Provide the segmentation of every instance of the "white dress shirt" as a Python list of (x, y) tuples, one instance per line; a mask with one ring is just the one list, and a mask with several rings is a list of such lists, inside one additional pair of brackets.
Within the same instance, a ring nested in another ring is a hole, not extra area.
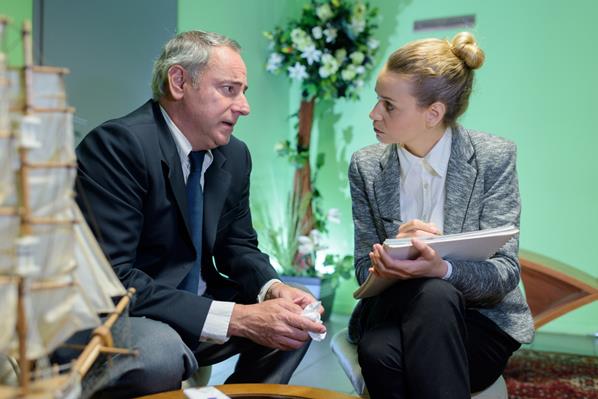
[[(401, 220), (406, 221), (414, 219), (418, 219), (428, 223), (434, 223), (442, 232), (444, 223), (445, 183), (452, 142), (452, 132), (449, 126), (434, 147), (423, 157), (418, 157), (400, 145), (397, 150), (400, 163), (400, 198)], [(448, 269), (444, 279), (449, 278), (452, 273), (452, 265), (446, 261)]]
[[(213, 300), (207, 315), (200, 337), (200, 341), (216, 343), (224, 343), (228, 341), (227, 333), (234, 305), (234, 302), (219, 301)], [(189, 153), (193, 150), (189, 141), (175, 124), (164, 109), (160, 105), (160, 109), (175, 142), (177, 150), (180, 160), (185, 183), (187, 182), (190, 171)], [(204, 188), (204, 176), (206, 171), (212, 163), (214, 158), (210, 150), (207, 150), (204, 158), (200, 180), (201, 187)], [(258, 301), (261, 302), (265, 299), (265, 296), (272, 284), (281, 280), (274, 279), (269, 281), (262, 287), (258, 296)], [(204, 294), (199, 292), (198, 295)]]

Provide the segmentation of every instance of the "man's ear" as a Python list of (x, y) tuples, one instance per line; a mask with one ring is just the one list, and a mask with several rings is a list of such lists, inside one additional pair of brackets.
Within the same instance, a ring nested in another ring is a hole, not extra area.
[(169, 93), (173, 100), (179, 100), (183, 98), (184, 93), (183, 88), (186, 81), (188, 75), (186, 71), (182, 66), (178, 65), (173, 65), (168, 69), (167, 78), (167, 84)]
[(436, 101), (427, 108), (426, 113), (426, 123), (427, 127), (432, 128), (436, 126), (443, 121), (444, 116), (446, 112), (446, 106), (444, 103)]

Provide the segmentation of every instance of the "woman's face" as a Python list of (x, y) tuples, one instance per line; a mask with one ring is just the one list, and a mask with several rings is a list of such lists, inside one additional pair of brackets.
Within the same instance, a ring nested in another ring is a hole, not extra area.
[(410, 149), (420, 147), (421, 142), (426, 140), (426, 109), (418, 106), (416, 98), (411, 95), (411, 83), (408, 76), (387, 71), (385, 67), (378, 77), (375, 90), (379, 99), (369, 115), (373, 122), (373, 126), (377, 139), (382, 143), (386, 144), (399, 143)]

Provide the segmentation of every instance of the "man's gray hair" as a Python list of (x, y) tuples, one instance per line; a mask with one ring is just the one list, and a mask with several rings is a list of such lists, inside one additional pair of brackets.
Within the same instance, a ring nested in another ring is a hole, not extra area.
[(152, 87), (153, 99), (157, 101), (161, 97), (166, 94), (165, 87), (169, 68), (174, 65), (179, 65), (185, 69), (192, 77), (192, 83), (196, 84), (198, 78), (201, 72), (207, 64), (209, 60), (211, 49), (217, 47), (226, 46), (240, 53), (241, 47), (237, 42), (229, 38), (219, 34), (211, 32), (195, 31), (187, 31), (179, 34), (167, 42), (159, 58), (155, 61), (152, 76)]

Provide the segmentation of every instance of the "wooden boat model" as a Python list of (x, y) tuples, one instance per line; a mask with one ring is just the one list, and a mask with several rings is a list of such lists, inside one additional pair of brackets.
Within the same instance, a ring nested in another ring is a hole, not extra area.
[[(0, 304), (0, 355), (18, 362), (19, 383), (15, 386), (0, 385), (0, 398), (73, 398), (81, 396), (81, 382), (101, 353), (133, 353), (127, 350), (113, 347), (112, 327), (126, 310), (134, 289), (126, 291), (111, 268), (74, 200), (73, 189), (76, 173), (72, 117), (74, 110), (67, 105), (64, 81), (68, 69), (33, 65), (30, 24), (25, 22), (23, 29), (24, 67), (7, 69), (5, 56), (0, 51)], [(96, 328), (76, 361), (64, 367), (51, 365), (47, 357), (76, 331)], [(0, 17), (0, 40), (8, 24), (7, 19)], [(116, 306), (113, 297), (122, 297)], [(105, 315), (103, 324), (100, 315)]]

